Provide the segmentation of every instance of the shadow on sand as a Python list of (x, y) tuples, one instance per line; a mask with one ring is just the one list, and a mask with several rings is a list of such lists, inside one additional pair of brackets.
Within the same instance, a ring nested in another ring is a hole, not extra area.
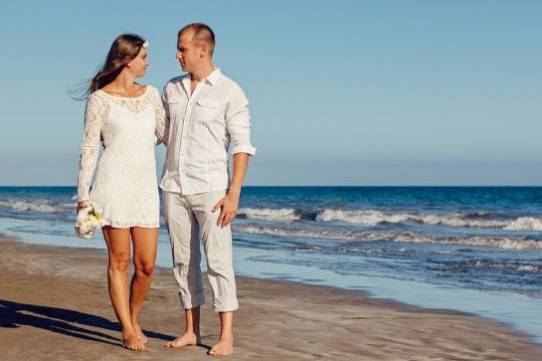
[[(91, 329), (88, 327), (111, 331), (121, 332), (119, 324), (102, 317), (86, 313), (66, 309), (14, 302), (0, 299), (0, 327), (5, 328), (16, 328), (22, 326), (29, 326), (38, 328), (77, 338), (119, 346), (121, 345), (121, 341), (119, 337), (114, 337), (109, 334), (100, 331)], [(172, 336), (160, 333), (144, 330), (146, 337), (168, 341), (174, 339)]]

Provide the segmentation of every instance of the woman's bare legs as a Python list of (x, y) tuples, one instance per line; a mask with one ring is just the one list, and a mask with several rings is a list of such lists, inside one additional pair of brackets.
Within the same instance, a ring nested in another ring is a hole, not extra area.
[(109, 263), (108, 264), (108, 278), (109, 292), (114, 310), (121, 325), (123, 342), (124, 346), (130, 350), (139, 351), (145, 350), (145, 345), (143, 340), (139, 338), (137, 333), (132, 324), (130, 313), (129, 302), (128, 271), (130, 256), (130, 229), (106, 227), (102, 228), (103, 232), (108, 248)]
[(135, 269), (131, 284), (130, 301), (130, 312), (131, 322), (135, 331), (143, 342), (148, 341), (140, 328), (138, 320), (142, 305), (151, 283), (155, 263), (157, 248), (158, 228), (147, 228), (135, 227), (131, 229), (134, 251), (133, 260)]

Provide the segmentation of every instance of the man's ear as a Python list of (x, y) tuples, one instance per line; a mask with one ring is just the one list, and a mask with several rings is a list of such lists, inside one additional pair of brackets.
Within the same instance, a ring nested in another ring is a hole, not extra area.
[(209, 51), (207, 44), (203, 43), (201, 46), (200, 58), (201, 57), (205, 57), (208, 53), (208, 49)]

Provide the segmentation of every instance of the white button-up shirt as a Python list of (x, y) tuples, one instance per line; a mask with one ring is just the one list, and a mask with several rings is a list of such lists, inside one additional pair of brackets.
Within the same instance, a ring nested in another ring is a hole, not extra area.
[(252, 145), (250, 139), (251, 124), (247, 98), (239, 85), (221, 73), (217, 67), (210, 75), (198, 83), (192, 95), (190, 74), (171, 79), (164, 87), (162, 98), (169, 123), (169, 132), (166, 156), (160, 186), (161, 190), (187, 195), (227, 189), (230, 181), (228, 162), (228, 150), (230, 146), (232, 154), (243, 153), (254, 155), (256, 150)]

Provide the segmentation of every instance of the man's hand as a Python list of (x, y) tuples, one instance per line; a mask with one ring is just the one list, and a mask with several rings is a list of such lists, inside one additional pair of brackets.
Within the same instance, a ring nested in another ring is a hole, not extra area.
[(242, 185), (248, 164), (249, 154), (245, 153), (236, 153), (233, 157), (233, 174), (230, 186), (225, 197), (224, 197), (212, 208), (212, 212), (214, 212), (219, 208), (221, 208), (221, 212), (217, 224), (221, 228), (225, 227), (231, 223), (236, 216), (238, 208)]
[(230, 224), (233, 221), (237, 214), (240, 195), (240, 189), (231, 186), (226, 195), (216, 203), (216, 204), (212, 209), (213, 214), (218, 208), (221, 208), (221, 212), (217, 224), (219, 227), (223, 228)]

